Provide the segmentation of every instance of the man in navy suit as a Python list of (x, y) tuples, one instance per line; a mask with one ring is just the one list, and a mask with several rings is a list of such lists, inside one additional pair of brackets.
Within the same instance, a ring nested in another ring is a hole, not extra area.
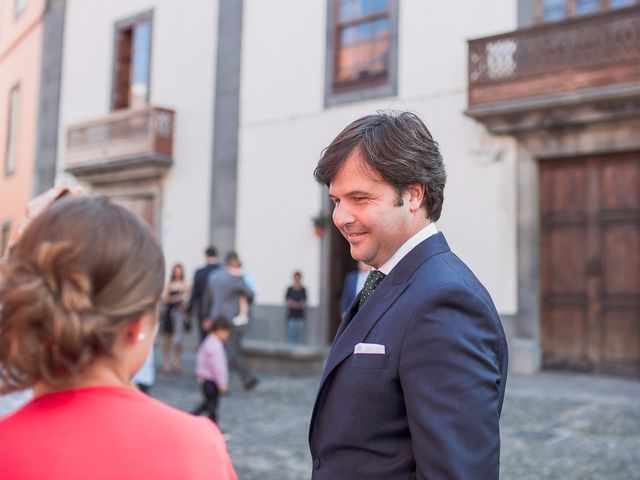
[(333, 221), (349, 243), (352, 257), (373, 267), (358, 299), (344, 317), (329, 354), (312, 414), (309, 436), (314, 480), (472, 479), (490, 480), (499, 478), (500, 433), (499, 422), (507, 375), (507, 346), (502, 326), (490, 295), (466, 265), (453, 253), (434, 223), (440, 217), (446, 175), (438, 146), (422, 121), (412, 113), (380, 113), (358, 119), (344, 129), (324, 151), (314, 173), (316, 180), (329, 186), (329, 194), (335, 205)]
[(347, 272), (344, 279), (340, 298), (340, 312), (342, 319), (344, 317), (357, 295), (363, 287), (370, 268), (368, 265), (360, 261), (357, 264), (357, 269), (352, 271)]
[(203, 325), (208, 315), (207, 307), (204, 304), (204, 295), (209, 276), (220, 267), (217, 257), (217, 249), (210, 245), (205, 251), (205, 265), (197, 270), (194, 275), (191, 295), (188, 309), (192, 317), (197, 318), (199, 330), (199, 334), (200, 342), (202, 342), (208, 333), (210, 325)]

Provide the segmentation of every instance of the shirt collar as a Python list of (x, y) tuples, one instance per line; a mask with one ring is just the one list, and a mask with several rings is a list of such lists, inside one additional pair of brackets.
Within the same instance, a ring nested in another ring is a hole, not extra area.
[(391, 272), (391, 271), (400, 261), (409, 252), (420, 243), (438, 232), (438, 230), (435, 223), (431, 223), (419, 231), (405, 242), (378, 270), (387, 275)]

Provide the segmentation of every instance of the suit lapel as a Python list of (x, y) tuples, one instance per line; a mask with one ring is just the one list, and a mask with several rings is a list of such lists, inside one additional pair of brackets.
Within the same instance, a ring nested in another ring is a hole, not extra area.
[(394, 284), (385, 278), (367, 301), (362, 308), (358, 310), (359, 295), (340, 326), (333, 346), (329, 354), (321, 381), (320, 388), (333, 369), (353, 352), (355, 344), (362, 342), (383, 314), (395, 301), (408, 286), (408, 282)]
[(447, 243), (442, 233), (438, 233), (419, 244), (404, 257), (381, 283), (364, 305), (362, 309), (358, 311), (359, 294), (341, 324), (328, 357), (318, 390), (318, 394), (314, 406), (311, 419), (309, 435), (311, 445), (315, 422), (323, 403), (323, 398), (326, 394), (325, 385), (330, 375), (353, 351), (355, 344), (362, 342), (384, 313), (402, 294), (409, 287), (411, 278), (416, 270), (431, 257), (438, 254), (450, 251)]
[(335, 346), (335, 341), (339, 338), (346, 327), (351, 321), (358, 311), (358, 307), (360, 299), (360, 292), (356, 292), (357, 294), (352, 302), (345, 315), (334, 338), (334, 344)]
[(352, 353), (356, 343), (362, 342), (384, 313), (409, 286), (411, 276), (426, 260), (435, 255), (449, 251), (449, 247), (442, 233), (439, 232), (420, 243), (404, 257), (381, 283), (364, 305), (362, 309), (358, 311), (359, 294), (354, 301), (348, 313), (342, 321), (327, 360), (320, 384), (319, 390), (321, 390), (325, 381), (332, 371), (347, 357)]

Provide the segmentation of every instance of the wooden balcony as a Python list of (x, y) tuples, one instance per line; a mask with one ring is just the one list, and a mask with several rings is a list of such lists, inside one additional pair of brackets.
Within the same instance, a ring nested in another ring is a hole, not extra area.
[(618, 114), (621, 108), (628, 114), (631, 109), (633, 115), (640, 114), (640, 5), (604, 13), (530, 27), (499, 35), (468, 41), (468, 115), (485, 122), (491, 130), (504, 133), (513, 128), (533, 128), (542, 117), (531, 118), (522, 125), (522, 113), (553, 109), (557, 124), (587, 121), (599, 121)]
[(168, 109), (156, 107), (147, 107), (138, 109), (129, 109), (115, 111), (102, 118), (70, 126), (67, 133), (66, 171), (92, 183), (106, 183), (127, 180), (138, 180), (144, 178), (158, 178), (172, 165), (173, 146), (174, 112)]

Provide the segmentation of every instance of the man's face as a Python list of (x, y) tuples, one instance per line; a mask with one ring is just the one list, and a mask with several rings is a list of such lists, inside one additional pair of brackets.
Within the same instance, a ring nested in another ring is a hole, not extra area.
[(362, 162), (358, 151), (353, 151), (329, 184), (329, 194), (335, 205), (333, 216), (334, 223), (349, 243), (352, 257), (377, 269), (386, 262), (405, 241), (413, 235), (416, 225), (416, 206), (420, 205), (419, 200), (415, 200), (408, 191), (403, 194), (403, 206), (398, 206), (397, 191), (382, 179), (376, 172), (368, 171)]

